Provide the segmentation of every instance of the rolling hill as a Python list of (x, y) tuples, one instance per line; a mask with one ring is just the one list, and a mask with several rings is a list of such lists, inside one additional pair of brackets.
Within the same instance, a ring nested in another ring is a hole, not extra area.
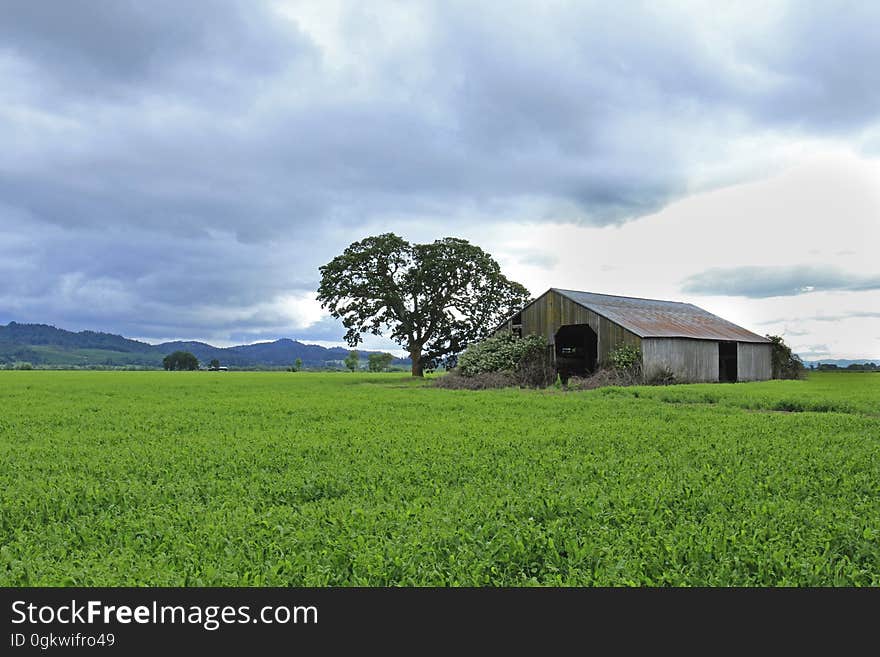
[[(235, 368), (278, 368), (291, 366), (299, 357), (306, 368), (342, 368), (342, 362), (349, 350), (340, 347), (328, 348), (284, 338), (272, 342), (226, 347), (217, 347), (203, 342), (175, 341), (155, 345), (113, 334), (93, 331), (73, 332), (43, 324), (28, 324), (11, 322), (5, 326), (0, 325), (0, 366), (20, 362), (28, 362), (41, 367), (118, 367), (132, 366), (161, 369), (163, 357), (177, 350), (190, 351), (204, 364), (216, 358), (223, 365)], [(393, 365), (406, 365), (410, 361), (396, 358)], [(362, 359), (375, 352), (360, 351)]]

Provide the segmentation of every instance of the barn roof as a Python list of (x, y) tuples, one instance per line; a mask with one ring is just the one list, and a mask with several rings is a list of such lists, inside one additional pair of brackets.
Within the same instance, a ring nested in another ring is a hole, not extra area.
[(691, 304), (678, 302), (628, 297), (552, 288), (555, 292), (621, 326), (642, 338), (661, 337), (677, 337), (731, 341), (765, 343), (769, 340)]

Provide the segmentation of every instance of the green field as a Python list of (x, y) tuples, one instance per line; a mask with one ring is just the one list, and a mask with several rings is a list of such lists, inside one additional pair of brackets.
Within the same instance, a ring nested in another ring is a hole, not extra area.
[(369, 585), (880, 585), (880, 374), (814, 374), (806, 381), (602, 389), (586, 392), (502, 390), (477, 392), (433, 389), (406, 376), (329, 373), (85, 372), (0, 372), (0, 585)]

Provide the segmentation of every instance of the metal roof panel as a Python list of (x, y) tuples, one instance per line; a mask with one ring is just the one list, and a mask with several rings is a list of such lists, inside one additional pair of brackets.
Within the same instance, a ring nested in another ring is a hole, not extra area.
[(762, 343), (769, 343), (768, 339), (710, 313), (692, 304), (669, 301), (618, 296), (551, 288), (554, 291), (576, 303), (605, 317), (642, 338), (663, 337), (672, 337)]

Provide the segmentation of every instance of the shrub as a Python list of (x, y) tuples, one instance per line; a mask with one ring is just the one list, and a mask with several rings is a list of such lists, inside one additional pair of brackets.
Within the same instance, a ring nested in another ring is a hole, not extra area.
[(650, 375), (645, 376), (645, 383), (648, 385), (671, 385), (676, 383), (676, 376), (672, 369), (668, 366), (664, 365), (651, 371)]
[(14, 369), (19, 370), (33, 370), (34, 368), (32, 363), (28, 362), (18, 362), (14, 365)]
[(806, 370), (800, 357), (792, 353), (791, 348), (786, 345), (781, 336), (767, 335), (772, 344), (772, 352), (771, 356), (772, 368), (772, 375), (774, 379), (799, 379), (804, 377)]
[(439, 388), (477, 390), (496, 388), (514, 387), (519, 385), (517, 378), (512, 372), (486, 372), (475, 374), (471, 376), (463, 376), (456, 370), (451, 370), (446, 374), (435, 379), (433, 385)]
[(637, 385), (641, 383), (640, 379), (632, 374), (632, 370), (620, 370), (612, 368), (602, 368), (585, 377), (574, 376), (570, 377), (567, 383), (567, 389), (572, 390), (590, 390), (603, 387), (612, 386), (628, 386)]
[(540, 362), (546, 359), (547, 345), (546, 339), (541, 336), (529, 336), (518, 338), (511, 334), (502, 334), (471, 345), (458, 359), (457, 368), (461, 375), (465, 377), (487, 372), (515, 371), (524, 361), (533, 361)]
[(539, 338), (529, 347), (521, 357), (514, 371), (517, 380), (520, 386), (542, 388), (548, 386), (558, 377), (550, 350), (544, 338), (537, 336), (530, 336)]
[(637, 347), (631, 345), (621, 344), (616, 347), (609, 355), (610, 362), (614, 369), (620, 372), (638, 372), (641, 368), (641, 350)]
[[(556, 376), (552, 357), (545, 338), (541, 336), (530, 336), (519, 338), (511, 334), (503, 334), (472, 345), (458, 357), (457, 366), (441, 379), (440, 387), (454, 387), (476, 389), (514, 385), (526, 387), (545, 387), (551, 384)], [(480, 378), (470, 383), (456, 380), (450, 377), (465, 379)], [(493, 374), (503, 374), (503, 376), (486, 376)]]
[(650, 374), (646, 376), (641, 373), (640, 364), (630, 365), (618, 368), (602, 368), (586, 377), (571, 376), (567, 384), (567, 390), (589, 390), (611, 386), (624, 387), (640, 385), (670, 385), (677, 382), (674, 372), (667, 366), (652, 370)]

